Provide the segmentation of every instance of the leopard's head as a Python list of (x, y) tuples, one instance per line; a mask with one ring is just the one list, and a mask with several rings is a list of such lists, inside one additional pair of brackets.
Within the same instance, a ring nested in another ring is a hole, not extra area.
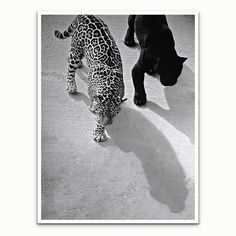
[(91, 108), (90, 106), (90, 110), (97, 116), (97, 122), (102, 125), (105, 126), (112, 124), (114, 116), (115, 117), (120, 112), (121, 108), (121, 104), (122, 100), (120, 96), (112, 93), (109, 94), (105, 93), (101, 93), (95, 95)]

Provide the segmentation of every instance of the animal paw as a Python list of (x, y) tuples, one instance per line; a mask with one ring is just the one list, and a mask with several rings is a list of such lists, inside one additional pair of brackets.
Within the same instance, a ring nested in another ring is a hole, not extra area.
[(146, 95), (142, 95), (137, 93), (135, 93), (133, 100), (136, 105), (139, 106), (145, 105), (147, 100), (146, 97)]
[(99, 133), (93, 132), (92, 137), (93, 140), (98, 142), (102, 142), (106, 140), (107, 138), (106, 134), (104, 133)]
[(76, 93), (77, 92), (77, 88), (76, 83), (75, 81), (68, 81), (67, 84), (66, 88), (69, 93), (72, 94)]

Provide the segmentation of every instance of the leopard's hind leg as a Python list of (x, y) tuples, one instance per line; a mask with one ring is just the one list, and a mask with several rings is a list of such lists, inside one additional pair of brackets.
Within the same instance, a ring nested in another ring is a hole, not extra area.
[(75, 79), (75, 73), (78, 68), (82, 67), (82, 62), (83, 54), (80, 50), (72, 48), (70, 51), (68, 61), (69, 65), (68, 66), (67, 79), (66, 88), (68, 91), (68, 92), (72, 94), (77, 92), (77, 87)]

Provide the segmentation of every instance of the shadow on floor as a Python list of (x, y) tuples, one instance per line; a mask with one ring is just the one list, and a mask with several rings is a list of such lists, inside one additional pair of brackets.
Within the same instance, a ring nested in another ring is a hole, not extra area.
[[(181, 75), (176, 85), (172, 87), (165, 87), (164, 92), (169, 108), (169, 110), (164, 109), (155, 103), (151, 101), (147, 102), (146, 106), (142, 107), (145, 109), (149, 109), (151, 110), (163, 118), (181, 132), (188, 136), (191, 142), (194, 143), (195, 125), (195, 96), (194, 73), (185, 65)], [(156, 75), (155, 78), (159, 79), (159, 75)]]
[(41, 76), (43, 77), (43, 76), (47, 77), (47, 76), (56, 78), (57, 79), (62, 80), (66, 80), (66, 76), (63, 75), (55, 72), (41, 72)]
[[(114, 145), (124, 152), (128, 153), (132, 152), (138, 157), (142, 164), (143, 169), (149, 185), (148, 189), (149, 189), (151, 196), (159, 202), (168, 206), (171, 212), (175, 213), (179, 213), (183, 211), (185, 207), (185, 203), (188, 193), (186, 185), (187, 184), (184, 171), (173, 150), (169, 142), (157, 128), (139, 112), (127, 107), (125, 105), (119, 115), (117, 116), (112, 125), (106, 128), (110, 139), (103, 143), (99, 143), (101, 147), (106, 148)], [(89, 99), (85, 94), (79, 93), (70, 96), (76, 101), (84, 101), (88, 106)]]
[(151, 196), (157, 200), (157, 201), (167, 205), (172, 213), (179, 213), (183, 211), (185, 207), (185, 203), (188, 193), (186, 186), (185, 174), (182, 167), (175, 154), (169, 142), (156, 127), (139, 112), (127, 107), (123, 107), (121, 112), (112, 126), (107, 127), (107, 131), (111, 139), (106, 143), (102, 143), (101, 146), (105, 147), (112, 143), (126, 153), (132, 152), (138, 157), (142, 164), (143, 169), (149, 185), (149, 189)]

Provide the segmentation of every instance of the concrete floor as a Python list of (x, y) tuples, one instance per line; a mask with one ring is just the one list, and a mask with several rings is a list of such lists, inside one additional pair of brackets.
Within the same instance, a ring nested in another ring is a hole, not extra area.
[(65, 77), (67, 70), (67, 57), (70, 46), (70, 40), (59, 40), (54, 37), (54, 29), (63, 30), (67, 28), (75, 16), (55, 16), (43, 16), (42, 21), (42, 157), (42, 219), (74, 219), (78, 220), (89, 219), (97, 220), (101, 219), (116, 220), (128, 219), (133, 220), (144, 219), (149, 220), (194, 219), (194, 194), (195, 180), (194, 131), (194, 18), (190, 16), (168, 16), (169, 25), (173, 32), (179, 55), (188, 57), (181, 76), (176, 86), (168, 88), (161, 85), (157, 76), (153, 77), (146, 75), (145, 83), (148, 100), (147, 106), (140, 108), (135, 106), (132, 101), (133, 93), (133, 86), (131, 78), (131, 70), (139, 55), (139, 49), (126, 47), (123, 42), (127, 26), (127, 16), (100, 16), (107, 24), (116, 42), (122, 56), (127, 101), (123, 105), (122, 110), (107, 131), (110, 139), (103, 143), (96, 143), (91, 138), (91, 134), (95, 121), (95, 117), (87, 108), (89, 101), (87, 94), (86, 77), (87, 69), (86, 64), (82, 69), (77, 71), (76, 77), (79, 94), (70, 97), (65, 90)]

